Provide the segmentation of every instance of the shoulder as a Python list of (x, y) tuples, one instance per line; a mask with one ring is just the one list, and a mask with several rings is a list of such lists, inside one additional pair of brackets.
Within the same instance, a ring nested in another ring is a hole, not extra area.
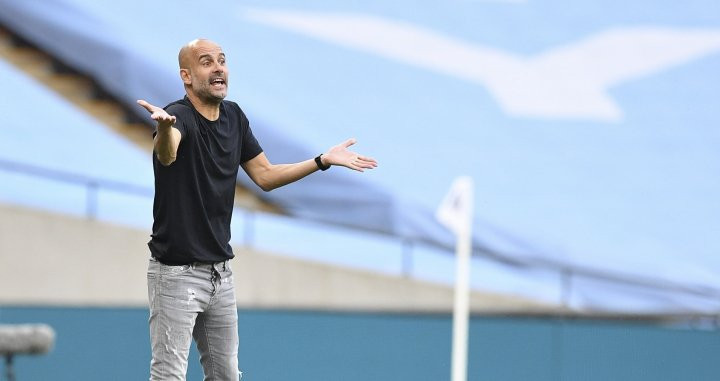
[(177, 116), (192, 115), (193, 111), (192, 107), (185, 99), (181, 99), (168, 104), (164, 108), (169, 114)]
[(241, 131), (249, 130), (249, 121), (245, 114), (238, 104), (234, 102), (230, 101), (223, 100), (223, 106), (231, 121), (231, 123), (239, 125)]
[(228, 112), (235, 114), (239, 116), (241, 120), (246, 120), (246, 117), (243, 111), (237, 103), (232, 101), (223, 100), (222, 103), (223, 101), (224, 106)]
[(183, 137), (186, 137), (188, 131), (194, 130), (195, 122), (194, 110), (187, 99), (182, 99), (173, 102), (164, 107), (165, 111), (169, 114), (174, 116), (178, 119), (174, 126), (174, 127), (180, 131)]

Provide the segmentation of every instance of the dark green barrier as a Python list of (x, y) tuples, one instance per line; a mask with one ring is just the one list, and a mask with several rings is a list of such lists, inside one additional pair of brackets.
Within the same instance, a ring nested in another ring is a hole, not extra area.
[[(479, 318), (472, 318), (470, 330), (469, 379), (497, 381), (607, 381), (720, 380), (720, 332), (665, 328), (641, 323), (518, 318)], [(385, 381), (441, 381), (449, 379), (451, 320), (449, 315), (363, 314), (313, 312), (240, 310), (240, 364), (247, 381)], [(150, 357), (146, 310), (126, 308), (34, 308), (0, 307), (0, 323), (48, 323), (57, 331), (56, 348), (47, 356), (17, 358), (15, 368), (18, 381), (147, 380)], [(192, 350), (188, 380), (202, 380), (197, 353)]]

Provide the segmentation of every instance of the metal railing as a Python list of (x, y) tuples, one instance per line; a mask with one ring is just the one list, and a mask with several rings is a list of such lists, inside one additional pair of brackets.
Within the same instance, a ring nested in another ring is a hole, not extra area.
[[(649, 277), (639, 277), (628, 274), (623, 276), (590, 268), (564, 265), (550, 260), (536, 259), (515, 260), (507, 261), (502, 258), (511, 258), (512, 254), (492, 252), (486, 248), (477, 248), (473, 251), (475, 256), (502, 263), (512, 267), (546, 271), (557, 274), (558, 304), (568, 309), (572, 309), (572, 302), (576, 279), (586, 279), (646, 288), (658, 291), (672, 292), (716, 300), (720, 299), (720, 290), (712, 288), (679, 284)], [(125, 182), (82, 175), (76, 173), (8, 160), (0, 158), (0, 170), (81, 186), (85, 188), (85, 217), (92, 220), (96, 219), (98, 214), (98, 194), (102, 189), (130, 195), (152, 198), (154, 194), (154, 189)], [(425, 241), (401, 237), (392, 237), (398, 242), (399, 272), (404, 277), (413, 277), (416, 247), (420, 245), (434, 246)], [(256, 212), (248, 209), (243, 214), (244, 229), (243, 234), (243, 245), (250, 247), (254, 246), (256, 235)], [(374, 233), (386, 238), (386, 234)], [(328, 224), (321, 221), (314, 221), (320, 224)]]
[(10, 172), (18, 173), (55, 181), (83, 186), (86, 191), (85, 216), (90, 219), (95, 219), (97, 216), (98, 198), (97, 196), (100, 189), (106, 189), (120, 193), (148, 197), (153, 197), (154, 189), (124, 182), (87, 176), (60, 170), (37, 166), (35, 165), (0, 159), (0, 169)]

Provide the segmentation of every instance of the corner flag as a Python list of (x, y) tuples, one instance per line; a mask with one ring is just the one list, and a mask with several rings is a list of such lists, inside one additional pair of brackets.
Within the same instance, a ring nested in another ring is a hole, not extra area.
[(471, 233), (473, 210), (473, 183), (470, 177), (464, 176), (456, 179), (436, 212), (436, 216), (440, 222), (454, 232), (457, 237), (456, 258), (456, 276), (454, 300), (451, 381), (467, 381), (467, 361), (469, 306), (469, 272), (471, 248)]
[(457, 235), (460, 235), (465, 230), (469, 231), (472, 220), (473, 200), (473, 179), (467, 176), (463, 176), (455, 179), (449, 191), (441, 203), (436, 212), (436, 217), (440, 222)]

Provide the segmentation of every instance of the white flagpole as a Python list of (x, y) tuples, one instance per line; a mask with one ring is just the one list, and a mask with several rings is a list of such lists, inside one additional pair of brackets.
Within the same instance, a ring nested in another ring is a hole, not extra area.
[(456, 250), (456, 274), (453, 316), (453, 333), (452, 348), (451, 381), (467, 381), (468, 326), (469, 316), (469, 274), (470, 266), (473, 206), (473, 185), (471, 177), (460, 177), (454, 181), (448, 194), (439, 207), (437, 214), (438, 219), (455, 233), (457, 237)]
[(457, 237), (456, 258), (456, 275), (454, 299), (453, 322), (452, 367), (451, 378), (452, 381), (467, 381), (467, 375), (468, 330), (469, 312), (469, 275), (471, 244), (471, 236), (469, 227), (461, 230)]

